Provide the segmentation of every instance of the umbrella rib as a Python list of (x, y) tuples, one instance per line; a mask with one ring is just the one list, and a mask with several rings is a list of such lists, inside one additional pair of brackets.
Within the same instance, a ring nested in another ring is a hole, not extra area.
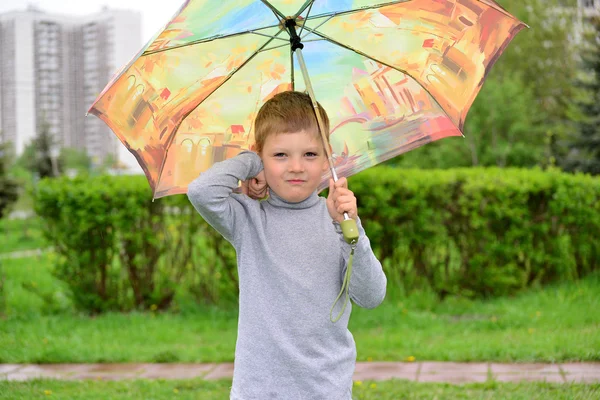
[(298, 12), (294, 15), (294, 19), (295, 19), (303, 13), (306, 8), (310, 6), (307, 16), (308, 17), (309, 12), (310, 14), (310, 9), (314, 3), (315, 0), (306, 0), (306, 1), (300, 8)]
[[(257, 51), (260, 53), (276, 49), (284, 47), (290, 46), (289, 42), (288, 44), (280, 45), (272, 47), (266, 48)], [(320, 38), (316, 38), (318, 39), (311, 39), (303, 41), (303, 43), (313, 42), (320, 41), (328, 41), (328, 39)]]
[[(306, 28), (309, 33), (308, 33), (301, 38), (303, 39), (311, 33), (311, 30), (314, 30), (313, 31), (319, 28), (323, 25), (329, 21), (333, 18), (339, 15), (341, 15), (337, 13), (335, 13), (331, 15), (325, 20), (314, 28)], [(303, 27), (304, 29), (304, 26)]]
[(315, 39), (310, 39), (302, 41), (302, 43), (314, 42), (321, 41), (328, 41), (327, 39), (321, 38), (313, 38)]
[(446, 115), (461, 134), (464, 138), (464, 134), (460, 128), (453, 122), (448, 114), (441, 105), (438, 101), (427, 88), (420, 84), (411, 74), (406, 71), (385, 62), (374, 57), (368, 55), (358, 50), (343, 44), (328, 36), (321, 33), (310, 28), (306, 29), (310, 31), (316, 35), (334, 44), (351, 51), (357, 54), (372, 60), (393, 69), (406, 75), (410, 77), (424, 90), (428, 93), (431, 98), (440, 108)]
[[(367, 10), (379, 8), (401, 3), (412, 1), (413, 0), (396, 0), (385, 3), (382, 3), (370, 6), (364, 6), (359, 8), (343, 11), (334, 12), (333, 14), (326, 13), (313, 16), (312, 19), (316, 19), (325, 17), (330, 16), (335, 16), (349, 14)], [(309, 18), (306, 18), (307, 22)]]
[(261, 2), (271, 10), (279, 20), (279, 18), (284, 19), (286, 18), (285, 15), (284, 15), (266, 0), (261, 0)]
[[(266, 37), (273, 39), (282, 40), (280, 41), (290, 42), (286, 39), (282, 38), (276, 36), (259, 33), (255, 31), (248, 31), (248, 33), (250, 33)], [(282, 32), (280, 30), (277, 34), (277, 35)]]
[[(253, 30), (238, 32), (232, 34), (224, 35), (216, 35), (212, 37), (208, 38), (200, 39), (183, 44), (179, 45), (172, 46), (165, 48), (149, 51), (144, 52), (140, 57), (154, 54), (171, 50), (185, 47), (208, 42), (219, 39), (229, 38), (246, 34), (250, 33), (269, 37), (274, 38), (280, 34), (283, 30), (281, 28), (275, 36), (273, 36), (259, 33)], [(263, 30), (279, 27), (279, 23), (278, 25), (273, 25), (258, 29)], [(280, 40), (286, 40), (285, 38)]]
[(273, 47), (265, 48), (261, 48), (261, 49), (257, 51), (257, 53), (261, 53), (263, 52), (272, 50), (290, 46), (289, 44), (284, 44), (282, 45), (275, 46)]
[[(310, 4), (308, 8), (308, 9), (305, 20), (308, 20), (310, 13), (312, 9), (313, 3), (314, 5), (314, 0), (308, 0), (310, 3), (307, 2), (296, 15), (294, 19), (297, 19), (300, 14), (302, 14), (306, 8), (306, 4)], [(298, 36), (302, 36), (302, 33), (304, 28), (304, 24), (302, 24), (300, 31), (298, 34)]]

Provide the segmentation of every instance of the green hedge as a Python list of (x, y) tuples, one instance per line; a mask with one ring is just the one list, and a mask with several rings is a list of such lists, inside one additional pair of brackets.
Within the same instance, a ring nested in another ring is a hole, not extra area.
[[(350, 187), (358, 198), (360, 215), (375, 252), (383, 263), (390, 284), (403, 290), (430, 289), (442, 297), (452, 294), (472, 297), (510, 294), (529, 286), (560, 280), (573, 280), (600, 267), (600, 179), (551, 171), (504, 169), (465, 169), (440, 171), (404, 170), (377, 166), (350, 179)], [(178, 289), (192, 294), (197, 301), (208, 303), (234, 301), (237, 295), (237, 278), (234, 252), (230, 245), (202, 220), (183, 194), (153, 201), (144, 177), (98, 177), (71, 179), (65, 178), (42, 181), (35, 194), (36, 211), (44, 219), (46, 236), (60, 256), (55, 270), (58, 277), (70, 284), (75, 302), (81, 309), (93, 312), (170, 307)]]
[(230, 246), (199, 217), (185, 196), (174, 196), (152, 202), (148, 182), (142, 177), (103, 177), (43, 180), (35, 192), (35, 210), (44, 220), (45, 235), (60, 257), (55, 269), (57, 277), (67, 282), (71, 288), (74, 302), (80, 309), (94, 313), (111, 310), (126, 311), (134, 309), (165, 309), (170, 307), (178, 290), (182, 289), (195, 296), (198, 301), (213, 303), (235, 299), (237, 288), (235, 272), (235, 255)]
[(376, 167), (350, 179), (350, 186), (359, 200), (359, 213), (377, 254), (383, 262), (390, 280), (408, 291), (416, 287), (430, 287), (442, 297), (451, 294), (467, 296), (485, 296), (511, 294), (522, 288), (560, 280), (574, 280), (600, 267), (600, 179), (582, 175), (572, 175), (554, 171), (507, 169), (403, 170)]

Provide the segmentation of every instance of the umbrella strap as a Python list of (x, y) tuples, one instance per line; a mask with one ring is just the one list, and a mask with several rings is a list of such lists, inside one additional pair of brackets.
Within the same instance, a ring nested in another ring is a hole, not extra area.
[[(345, 272), (343, 281), (341, 289), (330, 311), (330, 320), (334, 323), (340, 319), (344, 312), (346, 307), (349, 300), (349, 288), (350, 280), (352, 272), (352, 268), (354, 253), (356, 245), (352, 245), (347, 267)], [(341, 298), (344, 294), (345, 291), (345, 297), (343, 305), (341, 310), (334, 320), (333, 316), (333, 311), (336, 305)]]

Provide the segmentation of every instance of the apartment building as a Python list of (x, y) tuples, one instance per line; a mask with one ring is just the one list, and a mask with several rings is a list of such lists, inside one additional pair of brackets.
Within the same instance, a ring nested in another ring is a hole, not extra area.
[(50, 14), (31, 7), (26, 10), (9, 12), (0, 15), (0, 142), (11, 142), (18, 156), (32, 139), (43, 123), (47, 123), (51, 132), (60, 146), (85, 149), (95, 162), (101, 162), (109, 153), (132, 167), (137, 163), (118, 141), (109, 128), (97, 118), (84, 114), (114, 73), (134, 56), (142, 46), (141, 31), (141, 12), (125, 10), (105, 9), (97, 13), (85, 16), (74, 16)]
[(567, 7), (560, 7), (559, 11), (563, 14), (571, 16), (573, 23), (572, 40), (578, 44), (582, 42), (586, 30), (591, 29), (590, 20), (595, 17), (600, 17), (600, 0), (577, 0), (577, 8)]
[(597, 15), (600, 13), (600, 0), (578, 0), (578, 5), (582, 12), (588, 15), (594, 14)]

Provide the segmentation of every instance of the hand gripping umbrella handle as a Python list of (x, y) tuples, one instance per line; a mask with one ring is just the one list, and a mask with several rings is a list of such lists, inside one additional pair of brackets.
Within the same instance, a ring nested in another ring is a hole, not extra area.
[[(345, 241), (350, 244), (356, 244), (358, 240), (359, 236), (358, 228), (355, 220), (349, 217), (349, 215), (344, 211), (344, 220), (340, 224)], [(330, 156), (328, 155), (330, 162), (330, 168), (334, 182), (338, 181), (338, 178)], [(318, 109), (316, 109), (317, 115), (319, 115)], [(320, 116), (317, 118), (320, 119)]]

